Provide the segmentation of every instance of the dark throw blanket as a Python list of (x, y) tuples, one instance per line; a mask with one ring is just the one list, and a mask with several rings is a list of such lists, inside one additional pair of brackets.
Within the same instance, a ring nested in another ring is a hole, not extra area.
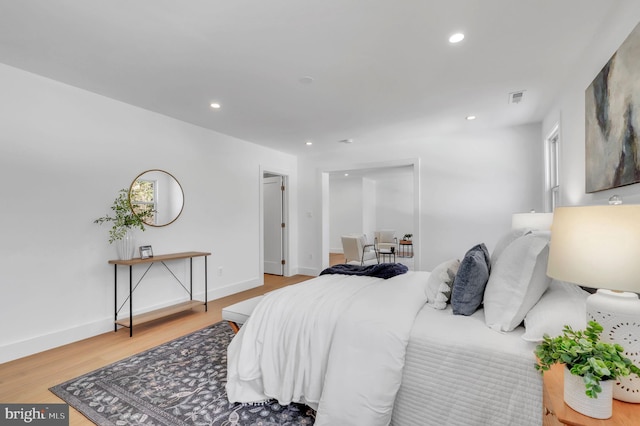
[(386, 279), (408, 272), (408, 267), (402, 264), (396, 263), (383, 263), (372, 265), (364, 266), (344, 264), (335, 265), (325, 269), (319, 275), (332, 274), (352, 275), (365, 276), (370, 276)]

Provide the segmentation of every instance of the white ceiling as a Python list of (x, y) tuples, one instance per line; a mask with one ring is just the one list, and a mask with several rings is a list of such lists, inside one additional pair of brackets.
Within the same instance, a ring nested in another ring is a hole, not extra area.
[[(583, 0), (153, 0), (0, 0), (0, 62), (245, 140), (295, 154), (338, 149), (340, 139), (353, 138), (355, 144), (371, 144), (382, 139), (409, 138), (484, 127), (505, 126), (540, 121), (576, 60), (588, 47), (608, 13), (618, 1)], [(523, 103), (509, 105), (508, 93), (526, 89)], [(448, 36), (457, 31), (465, 32), (467, 38), (459, 45), (449, 45)], [(299, 82), (305, 76), (314, 77), (312, 85)], [(213, 111), (208, 105), (215, 100), (223, 107)], [(470, 113), (479, 117), (471, 123), (464, 119)]]

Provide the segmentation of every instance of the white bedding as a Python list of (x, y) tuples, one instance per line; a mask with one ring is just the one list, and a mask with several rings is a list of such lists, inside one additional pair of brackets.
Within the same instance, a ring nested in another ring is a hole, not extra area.
[(450, 425), (454, 426), (495, 425), (539, 426), (542, 421), (542, 378), (535, 368), (534, 343), (522, 341), (523, 327), (508, 333), (500, 333), (486, 327), (482, 309), (470, 317), (453, 315), (451, 309), (437, 310), (425, 305), (424, 286), (430, 273), (417, 271), (385, 280), (367, 277), (326, 275), (267, 294), (229, 346), (227, 391), (230, 402), (259, 402), (273, 398), (284, 404), (298, 401), (317, 409), (316, 426), (380, 425), (409, 426)]
[(305, 403), (318, 410), (315, 425), (370, 426), (389, 424), (396, 394), (400, 386), (406, 346), (415, 317), (426, 301), (424, 287), (428, 276), (428, 272), (410, 272), (386, 280), (368, 277), (336, 275), (326, 275), (269, 293), (257, 307), (231, 343), (228, 350), (228, 374), (227, 391), (230, 402), (257, 402), (273, 397), (283, 404), (294, 402)]
[(425, 306), (417, 316), (408, 346), (401, 388), (397, 396), (392, 422), (393, 426), (438, 425), (464, 426), (477, 425), (514, 425), (523, 426), (542, 424), (542, 377), (534, 368), (535, 358), (533, 352), (535, 344), (520, 339), (525, 330), (521, 326), (508, 333), (500, 333), (487, 328), (484, 319), (484, 312), (480, 310), (470, 317), (452, 315), (451, 307), (441, 311)]

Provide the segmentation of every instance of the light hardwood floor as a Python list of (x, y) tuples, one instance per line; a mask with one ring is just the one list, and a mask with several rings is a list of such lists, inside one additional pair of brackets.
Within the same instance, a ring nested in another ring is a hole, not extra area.
[[(63, 402), (47, 389), (53, 386), (135, 354), (195, 331), (222, 320), (221, 313), (223, 307), (282, 287), (304, 281), (313, 277), (300, 275), (285, 277), (265, 275), (265, 285), (220, 299), (208, 302), (208, 312), (204, 312), (204, 308), (178, 314), (134, 327), (133, 337), (129, 337), (128, 329), (121, 329), (117, 332), (110, 332), (3, 364), (0, 364), (0, 403), (59, 403)], [(93, 425), (82, 415), (70, 407), (70, 425)]]

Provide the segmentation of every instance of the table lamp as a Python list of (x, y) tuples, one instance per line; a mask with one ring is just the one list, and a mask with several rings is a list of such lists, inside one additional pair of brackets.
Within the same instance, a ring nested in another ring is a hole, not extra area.
[[(640, 364), (640, 301), (636, 293), (640, 290), (640, 205), (608, 205), (602, 206), (560, 207), (554, 210), (547, 275), (554, 278), (599, 290), (587, 298), (587, 321), (594, 320), (603, 326), (602, 340), (620, 344), (624, 349), (624, 354), (636, 364)], [(619, 400), (636, 403), (640, 402), (640, 378), (633, 374), (619, 379), (613, 388), (613, 397)]]
[(546, 231), (550, 231), (553, 218), (553, 213), (537, 213), (533, 210), (528, 213), (514, 213), (512, 216), (512, 229), (528, 228), (533, 230)]

